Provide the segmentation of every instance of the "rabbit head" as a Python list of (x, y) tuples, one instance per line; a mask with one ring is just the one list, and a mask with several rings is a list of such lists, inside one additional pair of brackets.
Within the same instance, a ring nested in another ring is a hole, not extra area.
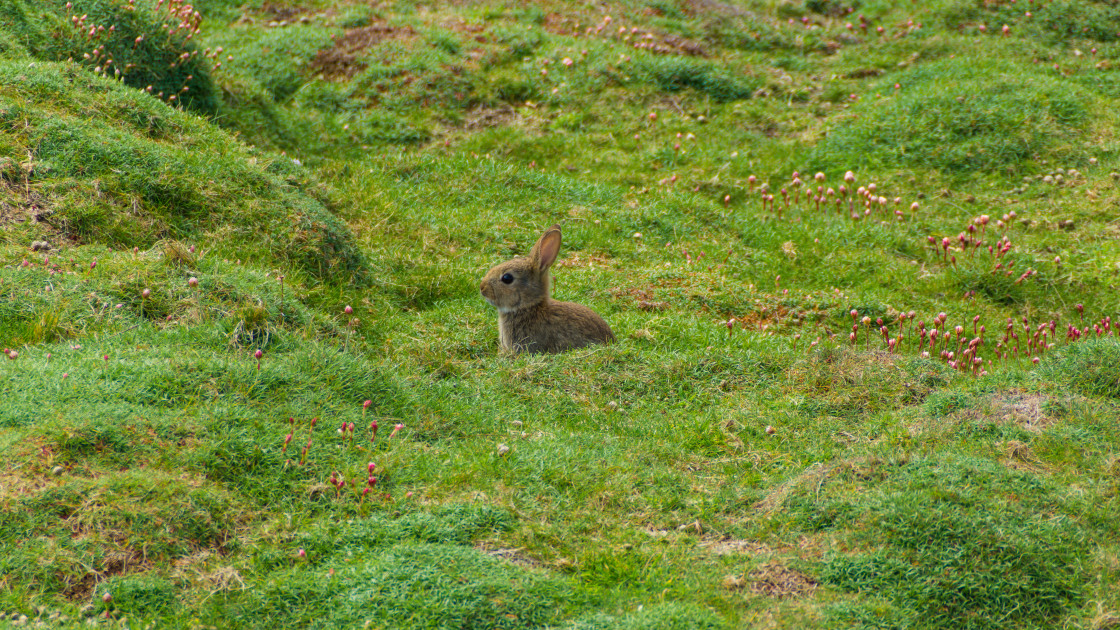
[(518, 311), (547, 302), (549, 298), (550, 268), (557, 258), (561, 243), (560, 225), (553, 225), (543, 234), (525, 257), (519, 257), (495, 266), (485, 275), (480, 287), (483, 297), (501, 313)]

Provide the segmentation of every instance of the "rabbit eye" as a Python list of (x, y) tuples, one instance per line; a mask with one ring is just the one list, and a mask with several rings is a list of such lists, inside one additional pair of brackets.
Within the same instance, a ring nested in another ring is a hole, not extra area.
[(507, 284), (507, 285), (512, 283), (515, 277), (510, 273), (507, 272), (502, 275), (500, 279), (502, 283)]

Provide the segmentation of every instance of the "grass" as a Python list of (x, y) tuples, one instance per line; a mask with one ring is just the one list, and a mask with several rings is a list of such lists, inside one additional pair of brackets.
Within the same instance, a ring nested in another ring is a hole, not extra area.
[[(1116, 42), (1109, 3), (1005, 5), (938, 0), (918, 6), (744, 0), (726, 5), (630, 0), (605, 8), (555, 1), (520, 10), (488, 1), (444, 6), (203, 2), (191, 40), (151, 38), (150, 59), (189, 48), (214, 89), (204, 107), (175, 106), (58, 53), (68, 16), (17, 0), (0, 0), (0, 549), (0, 618), (79, 628), (90, 618), (137, 627), (730, 628), (1106, 628), (1120, 620), (1117, 508), (1117, 238)], [(589, 305), (609, 321), (619, 342), (545, 357), (500, 355), (494, 311), (479, 298), (477, 281), (492, 264), (526, 253), (544, 226), (559, 222), (564, 232), (553, 295)], [(120, 2), (95, 2), (99, 21), (129, 10)], [(133, 21), (163, 15), (142, 1)]]

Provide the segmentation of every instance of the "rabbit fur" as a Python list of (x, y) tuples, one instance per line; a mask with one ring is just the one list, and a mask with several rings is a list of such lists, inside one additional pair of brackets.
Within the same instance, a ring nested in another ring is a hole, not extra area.
[(480, 283), (481, 295), (499, 311), (499, 341), (502, 349), (516, 353), (552, 353), (594, 344), (613, 342), (615, 337), (608, 324), (592, 309), (576, 303), (556, 301), (550, 297), (550, 268), (557, 258), (561, 243), (561, 227), (554, 224), (544, 232), (528, 254), (500, 264), (490, 269)]

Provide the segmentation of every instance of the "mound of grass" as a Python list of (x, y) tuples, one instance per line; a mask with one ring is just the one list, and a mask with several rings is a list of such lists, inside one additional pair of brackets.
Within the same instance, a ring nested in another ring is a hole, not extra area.
[[(237, 606), (237, 617), (282, 619), (280, 627), (303, 627), (326, 628), (359, 626), (365, 623), (393, 626), (465, 628), (532, 628), (561, 620), (587, 603), (568, 581), (521, 568), (471, 548), (470, 543), (480, 536), (511, 528), (509, 514), (492, 508), (458, 505), (427, 513), (408, 514), (398, 519), (376, 516), (351, 522), (343, 526), (327, 526), (285, 546), (283, 551), (265, 551), (269, 563), (280, 561), (291, 568), (275, 572), (259, 593), (232, 599), (228, 604)], [(306, 556), (297, 560), (297, 546)], [(312, 572), (301, 564), (311, 564)]]
[(947, 28), (974, 28), (980, 24), (997, 25), (1007, 24), (1032, 36), (1057, 45), (1065, 45), (1071, 41), (1084, 40), (1095, 42), (1115, 42), (1120, 36), (1117, 26), (1120, 22), (1120, 7), (1106, 0), (1054, 0), (1031, 7), (1029, 19), (1026, 12), (1012, 3), (979, 3), (966, 0), (948, 3), (937, 12)]
[[(885, 481), (869, 496), (857, 501), (840, 499), (812, 509), (811, 514), (831, 513), (827, 526), (853, 525), (858, 537), (886, 546), (876, 553), (833, 556), (822, 565), (821, 580), (849, 591), (873, 594), (891, 601), (897, 608), (892, 614), (927, 628), (994, 628), (1011, 622), (1019, 627), (1049, 627), (1082, 600), (1080, 565), (1085, 553), (1084, 533), (1070, 517), (1045, 518), (1034, 510), (1055, 500), (1055, 489), (1031, 473), (1011, 471), (991, 462), (950, 457), (915, 461), (885, 473)], [(845, 607), (835, 611), (846, 620), (873, 624), (879, 613), (872, 606), (856, 611)]]
[(60, 17), (59, 24), (53, 27), (40, 56), (56, 60), (71, 59), (100, 74), (121, 80), (125, 85), (145, 91), (167, 102), (180, 103), (188, 109), (204, 115), (216, 114), (219, 103), (216, 88), (212, 80), (210, 61), (187, 35), (195, 35), (202, 20), (190, 14), (174, 15), (169, 5), (157, 8), (151, 0), (130, 3), (123, 0), (76, 0)]
[(29, 56), (28, 45), (41, 45), (45, 38), (41, 14), (32, 11), (24, 0), (0, 0), (0, 55), (6, 58), (19, 58)]
[(579, 600), (573, 590), (561, 580), (520, 570), (474, 550), (457, 546), (424, 544), (399, 544), (384, 550), (358, 553), (320, 568), (335, 571), (329, 580), (297, 567), (285, 572), (277, 572), (270, 584), (263, 588), (255, 605), (243, 607), (245, 619), (278, 618), (277, 628), (301, 627), (320, 628), (359, 627), (368, 621), (381, 626), (453, 628), (535, 628), (561, 620)]
[(762, 79), (739, 72), (732, 72), (726, 67), (706, 59), (684, 56), (635, 53), (632, 62), (620, 63), (599, 63), (595, 69), (595, 73), (622, 85), (647, 85), (659, 91), (671, 93), (686, 91), (693, 92), (721, 103), (749, 99), (763, 83)]
[(327, 210), (306, 172), (286, 159), (260, 155), (203, 121), (175, 110), (116, 81), (90, 75), (73, 64), (0, 62), (0, 120), (6, 123), (0, 140), (18, 155), (32, 156), (26, 179), (21, 179), (22, 205), (31, 207), (33, 190), (36, 220), (23, 223), (19, 236), (9, 231), (4, 237), (31, 240), (42, 237), (71, 242), (96, 242), (117, 247), (146, 249), (168, 236), (203, 244), (223, 233), (220, 250), (230, 258), (267, 259), (320, 278), (338, 281), (361, 281), (367, 266), (346, 227)]
[(173, 14), (170, 6), (144, 0), (136, 4), (117, 0), (80, 0), (65, 7), (37, 4), (29, 5), (22, 0), (5, 0), (0, 5), (0, 42), (12, 42), (8, 45), (0, 44), (0, 54), (9, 57), (30, 56), (42, 61), (72, 61), (97, 74), (115, 79), (131, 87), (145, 91), (155, 97), (203, 115), (215, 115), (218, 107), (217, 91), (211, 77), (210, 59), (197, 48), (192, 38), (197, 32), (200, 22), (192, 13)]
[(644, 57), (637, 66), (636, 73), (666, 92), (674, 92), (689, 88), (708, 96), (718, 102), (723, 102), (747, 99), (761, 86), (762, 81), (748, 77), (731, 75), (726, 70), (706, 61), (676, 56), (662, 56), (658, 57)]
[[(840, 122), (814, 151), (809, 163), (815, 168), (920, 168), (962, 173), (998, 169), (1012, 174), (1024, 171), (1026, 165), (1042, 157), (1059, 161), (1082, 155), (1079, 139), (1083, 137), (1091, 104), (1083, 89), (1043, 74), (1035, 69), (988, 57), (961, 57), (924, 64), (894, 79), (902, 86), (893, 96), (879, 100), (866, 99), (852, 108), (852, 115)], [(1029, 74), (1032, 80), (1023, 84), (1023, 74)]]
[(1106, 338), (1071, 344), (1064, 347), (1054, 356), (1048, 358), (1041, 374), (1046, 381), (1052, 381), (1075, 390), (1087, 396), (1100, 396), (1112, 398), (1120, 398), (1120, 345), (1115, 338)]

